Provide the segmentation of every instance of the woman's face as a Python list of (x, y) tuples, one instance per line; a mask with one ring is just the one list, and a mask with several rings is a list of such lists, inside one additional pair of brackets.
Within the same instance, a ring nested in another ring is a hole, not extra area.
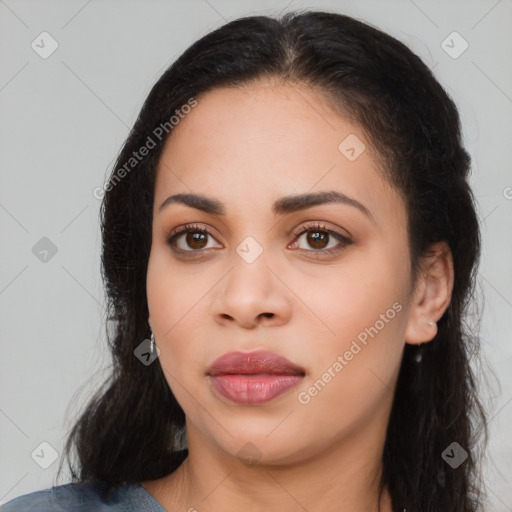
[[(328, 449), (333, 450), (360, 435), (383, 441), (405, 339), (411, 296), (410, 268), (404, 203), (400, 194), (383, 181), (370, 154), (369, 146), (361, 129), (332, 112), (315, 92), (303, 86), (272, 85), (268, 82), (237, 89), (217, 89), (197, 98), (198, 105), (175, 126), (163, 152), (157, 172), (151, 250), (147, 275), (147, 292), (150, 320), (167, 382), (186, 415), (189, 446), (208, 446), (226, 455), (257, 458), (268, 463), (298, 462)], [(300, 375), (249, 375), (225, 377), (208, 375), (209, 366), (224, 353), (273, 351), (304, 370)], [(217, 213), (187, 204), (166, 199), (177, 194), (202, 195), (217, 205)], [(347, 200), (324, 202), (296, 201), (291, 198), (329, 192)], [(191, 223), (190, 234), (182, 233), (168, 243), (176, 230)]]

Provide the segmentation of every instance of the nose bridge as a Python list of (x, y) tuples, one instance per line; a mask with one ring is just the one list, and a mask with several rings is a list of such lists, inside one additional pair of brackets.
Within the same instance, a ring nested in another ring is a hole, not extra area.
[(234, 320), (246, 325), (254, 324), (260, 318), (266, 318), (285, 317), (289, 308), (289, 299), (286, 295), (286, 289), (271, 269), (276, 266), (271, 261), (270, 255), (273, 251), (263, 245), (264, 241), (257, 240), (256, 236), (248, 235), (235, 248), (231, 256), (230, 267), (231, 269), (225, 277), (225, 282), (219, 289), (213, 305), (214, 313), (220, 318), (230, 317)]
[[(270, 249), (261, 236), (257, 240), (256, 236), (248, 235), (236, 246), (231, 258), (232, 270), (228, 278), (230, 285), (237, 287), (249, 286), (252, 289), (246, 291), (261, 298), (261, 297), (270, 293), (273, 279), (269, 268), (272, 264), (269, 260)], [(247, 292), (242, 289), (241, 293)]]

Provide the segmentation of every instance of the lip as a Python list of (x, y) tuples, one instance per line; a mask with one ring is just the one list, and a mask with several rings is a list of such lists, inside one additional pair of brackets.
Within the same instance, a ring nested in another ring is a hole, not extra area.
[(225, 354), (214, 361), (206, 372), (215, 391), (232, 402), (249, 405), (265, 403), (284, 393), (297, 385), (305, 377), (305, 370), (284, 357), (269, 351), (260, 350), (252, 352), (232, 352)]
[(282, 356), (273, 352), (262, 350), (250, 352), (239, 352), (241, 351), (227, 353), (216, 359), (210, 366), (207, 371), (208, 375), (215, 376), (223, 374), (234, 374), (241, 375), (254, 374), (291, 375), (304, 374), (305, 370)]

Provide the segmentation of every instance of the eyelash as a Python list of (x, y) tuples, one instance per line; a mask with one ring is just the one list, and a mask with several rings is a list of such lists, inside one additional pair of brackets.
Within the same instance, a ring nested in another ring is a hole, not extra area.
[[(320, 257), (324, 254), (331, 255), (335, 254), (353, 243), (350, 239), (336, 231), (328, 228), (319, 222), (303, 226), (293, 233), (294, 241), (305, 233), (312, 231), (323, 232), (327, 233), (340, 241), (340, 243), (337, 247), (328, 249), (314, 249), (310, 250), (304, 249), (298, 249), (300, 250), (315, 254)], [(178, 228), (168, 237), (167, 242), (170, 246), (173, 246), (174, 241), (183, 234), (190, 232), (205, 234), (205, 235), (212, 236), (209, 231), (196, 224), (187, 224)], [(173, 250), (179, 251), (181, 253), (196, 253), (201, 252), (205, 249), (191, 250), (184, 250), (173, 247)]]

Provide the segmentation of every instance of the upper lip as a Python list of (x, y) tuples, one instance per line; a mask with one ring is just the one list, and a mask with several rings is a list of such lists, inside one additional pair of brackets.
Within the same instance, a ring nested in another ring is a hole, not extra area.
[(229, 352), (216, 359), (210, 366), (207, 371), (207, 375), (214, 376), (224, 374), (258, 374), (262, 373), (283, 375), (284, 374), (300, 374), (304, 376), (305, 372), (303, 368), (293, 363), (284, 357), (273, 352), (261, 350), (250, 352)]

